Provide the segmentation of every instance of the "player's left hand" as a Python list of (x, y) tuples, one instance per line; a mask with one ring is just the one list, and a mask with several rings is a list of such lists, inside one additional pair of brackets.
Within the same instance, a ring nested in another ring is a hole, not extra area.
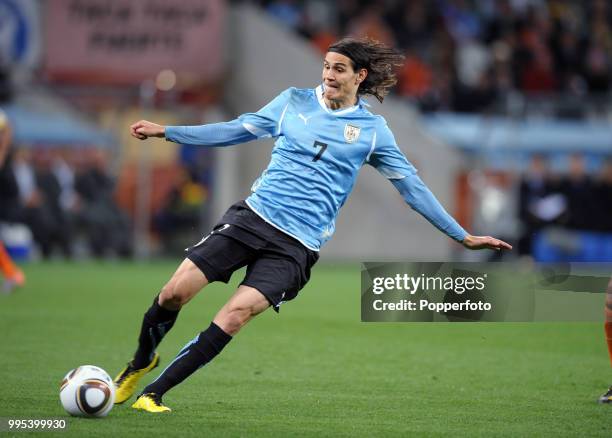
[(501, 250), (503, 249), (512, 250), (512, 246), (506, 242), (496, 238), (489, 236), (476, 236), (468, 235), (462, 242), (464, 247), (472, 250), (487, 249)]

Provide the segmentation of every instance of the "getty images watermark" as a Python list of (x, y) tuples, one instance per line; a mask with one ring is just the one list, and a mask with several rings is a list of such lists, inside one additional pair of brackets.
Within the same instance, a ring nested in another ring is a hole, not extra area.
[(363, 264), (362, 274), (361, 307), (362, 322), (489, 321), (601, 321), (607, 283), (612, 273), (612, 264), (587, 264), (579, 263), (549, 264), (515, 263), (381, 263), (369, 262)]

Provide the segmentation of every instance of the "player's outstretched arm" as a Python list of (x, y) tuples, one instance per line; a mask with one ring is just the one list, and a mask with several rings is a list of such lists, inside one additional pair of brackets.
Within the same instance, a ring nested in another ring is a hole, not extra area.
[(416, 170), (399, 149), (391, 132), (385, 123), (379, 131), (379, 143), (373, 149), (368, 163), (374, 167), (394, 185), (408, 204), (438, 229), (467, 248), (472, 250), (487, 249), (500, 250), (504, 249), (511, 250), (512, 246), (501, 240), (488, 236), (472, 236), (460, 226), (457, 222), (443, 207), (433, 194), (419, 177)]
[(467, 235), (461, 242), (465, 248), (473, 250), (485, 249), (502, 250), (502, 249), (511, 250), (512, 246), (506, 242), (496, 238), (489, 236), (477, 236)]
[(512, 246), (502, 240), (489, 236), (473, 236), (468, 233), (449, 215), (431, 192), (416, 174), (410, 174), (403, 178), (391, 180), (392, 184), (400, 191), (406, 201), (412, 208), (418, 212), (437, 228), (459, 242), (465, 247), (472, 250), (488, 249), (499, 250), (511, 250)]
[(248, 130), (239, 119), (226, 122), (194, 126), (164, 126), (144, 120), (141, 120), (131, 125), (130, 130), (131, 135), (137, 139), (144, 140), (150, 137), (165, 138), (169, 141), (187, 145), (218, 147), (219, 146), (227, 146), (250, 141), (257, 139), (258, 137)]
[(142, 140), (152, 137), (165, 138), (169, 141), (186, 145), (217, 147), (228, 146), (247, 142), (261, 138), (278, 137), (282, 132), (282, 120), (287, 109), (293, 89), (287, 89), (256, 113), (246, 113), (232, 121), (194, 126), (164, 126), (144, 120), (140, 120), (130, 126), (130, 132), (133, 137)]

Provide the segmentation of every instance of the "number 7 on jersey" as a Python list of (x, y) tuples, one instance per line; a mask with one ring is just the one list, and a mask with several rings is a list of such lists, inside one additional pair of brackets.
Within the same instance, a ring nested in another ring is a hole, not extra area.
[(315, 162), (319, 160), (327, 148), (328, 145), (319, 141), (315, 141), (313, 145), (314, 148), (319, 147), (321, 148), (312, 161)]

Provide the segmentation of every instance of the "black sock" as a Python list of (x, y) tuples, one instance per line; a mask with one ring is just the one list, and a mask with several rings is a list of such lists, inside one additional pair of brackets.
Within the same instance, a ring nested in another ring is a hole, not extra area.
[(186, 345), (182, 349), (174, 360), (162, 373), (158, 378), (144, 389), (142, 393), (154, 393), (162, 395), (170, 389), (180, 383), (202, 366), (211, 361), (214, 357), (218, 355), (221, 351), (232, 338), (213, 322), (206, 330), (202, 332)]
[(162, 307), (158, 304), (158, 296), (156, 296), (152, 305), (144, 315), (138, 342), (138, 347), (131, 365), (138, 369), (143, 368), (150, 364), (154, 354), (155, 350), (165, 335), (173, 326), (177, 318), (179, 311), (168, 310)]

